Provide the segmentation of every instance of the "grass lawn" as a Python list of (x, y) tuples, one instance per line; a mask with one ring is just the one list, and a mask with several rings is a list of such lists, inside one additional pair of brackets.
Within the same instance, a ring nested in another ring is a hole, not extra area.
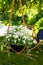
[(18, 55), (12, 52), (7, 53), (1, 52), (0, 53), (0, 65), (43, 65), (43, 52), (36, 53), (36, 52), (32, 54), (36, 54), (38, 57), (37, 56), (36, 61), (34, 61), (27, 57), (24, 57), (24, 56), (20, 54), (21, 55)]

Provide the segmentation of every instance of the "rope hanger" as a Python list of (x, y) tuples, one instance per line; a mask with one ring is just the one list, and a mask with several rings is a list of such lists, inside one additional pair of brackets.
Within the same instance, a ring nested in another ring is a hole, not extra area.
[[(14, 4), (15, 0), (12, 0), (12, 5), (11, 6), (9, 18), (8, 26), (7, 35), (9, 32), (10, 25), (12, 18), (12, 14), (14, 6)], [(22, 0), (20, 0), (20, 7), (22, 12), (22, 16), (23, 26), (25, 27), (26, 26), (24, 18), (23, 10), (22, 5)]]
[[(10, 25), (12, 18), (12, 14), (14, 6), (14, 4), (15, 0), (12, 0), (12, 5), (10, 11), (9, 20), (8, 24), (7, 35), (9, 32)], [(22, 11), (22, 16), (23, 26), (26, 26), (25, 23), (23, 12), (22, 5), (22, 0), (20, 0), (20, 7)], [(15, 53), (19, 54), (24, 51), (26, 47), (24, 45), (24, 48), (19, 52), (15, 51), (10, 45), (10, 49), (12, 49)]]
[(22, 12), (22, 16), (23, 26), (25, 27), (26, 26), (24, 18), (24, 15), (22, 5), (22, 0), (20, 0), (20, 8)]
[(12, 18), (12, 13), (14, 6), (14, 1), (16, 0), (12, 0), (12, 5), (10, 11), (9, 19), (8, 26), (7, 35), (9, 32), (10, 25)]

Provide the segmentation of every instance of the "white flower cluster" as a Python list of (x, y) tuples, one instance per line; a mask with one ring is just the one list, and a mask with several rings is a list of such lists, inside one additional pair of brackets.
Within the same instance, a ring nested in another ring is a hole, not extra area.
[(23, 44), (27, 44), (25, 45), (29, 44), (33, 44), (32, 43), (33, 38), (30, 36), (32, 33), (32, 31), (27, 28), (22, 26), (22, 25), (18, 26), (11, 27), (13, 28), (11, 29), (10, 29), (9, 33), (6, 37), (6, 39), (5, 39), (7, 43), (14, 44), (20, 44), (18, 45)]

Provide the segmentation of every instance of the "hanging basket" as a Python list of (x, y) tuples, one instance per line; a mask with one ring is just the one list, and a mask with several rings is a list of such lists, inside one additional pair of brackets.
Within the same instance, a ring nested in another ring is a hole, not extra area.
[(10, 51), (13, 52), (17, 53), (18, 54), (22, 53), (26, 48), (24, 45), (20, 45), (14, 44), (10, 44)]

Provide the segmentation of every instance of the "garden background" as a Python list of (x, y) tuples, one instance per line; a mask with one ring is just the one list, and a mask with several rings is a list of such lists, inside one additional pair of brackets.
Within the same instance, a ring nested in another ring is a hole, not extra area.
[[(30, 26), (34, 25), (34, 28), (31, 28), (31, 31), (34, 29), (36, 35), (40, 29), (43, 29), (43, 0), (0, 0), (0, 28), (2, 31), (1, 27), (5, 26), (9, 26), (8, 27), (7, 35), (9, 32), (9, 27), (11, 26), (15, 26), (19, 27), (20, 25), (24, 25), (22, 26), (27, 27), (28, 30), (30, 25), (32, 25)], [(3, 50), (3, 46), (5, 46), (7, 45), (4, 45), (3, 38), (4, 40), (5, 36), (0, 36), (0, 65), (21, 65), (19, 64), (24, 65), (43, 65), (43, 52), (41, 51), (39, 50), (41, 49), (36, 48), (36, 49), (31, 51), (31, 52), (33, 55), (37, 55), (39, 57), (34, 57), (35, 59), (35, 61), (29, 57), (26, 56), (26, 57), (21, 54), (18, 55), (18, 54), (11, 52), (1, 52), (1, 50)], [(0, 33), (2, 34), (1, 30)], [(7, 47), (4, 48), (5, 50), (6, 48)], [(42, 48), (43, 50), (43, 45)], [(17, 30), (16, 29), (16, 31), (17, 31)], [(13, 32), (14, 32), (14, 31), (13, 30)], [(32, 47), (33, 47), (33, 46), (32, 45)], [(25, 53), (24, 52), (24, 54), (25, 54)]]

